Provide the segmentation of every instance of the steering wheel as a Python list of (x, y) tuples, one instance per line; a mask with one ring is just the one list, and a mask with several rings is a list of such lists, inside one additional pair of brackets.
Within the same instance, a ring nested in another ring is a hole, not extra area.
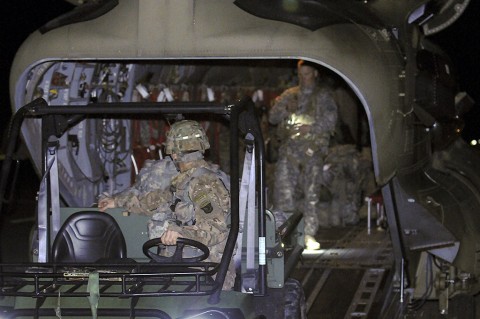
[[(176, 244), (176, 248), (174, 253), (171, 257), (162, 256), (157, 253), (150, 251), (150, 248), (160, 245), (167, 246), (161, 242), (161, 238), (155, 238), (145, 242), (143, 245), (143, 253), (148, 257), (154, 261), (162, 263), (182, 263), (180, 262), (192, 263), (202, 261), (209, 257), (209, 250), (207, 246), (200, 242), (193, 240), (185, 238), (178, 238)], [(190, 246), (199, 249), (202, 253), (200, 256), (184, 258), (183, 255), (183, 251), (185, 246)]]

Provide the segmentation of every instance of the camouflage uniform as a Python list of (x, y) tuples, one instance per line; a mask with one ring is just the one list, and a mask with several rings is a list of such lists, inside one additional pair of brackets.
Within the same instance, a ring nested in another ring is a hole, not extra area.
[(135, 184), (131, 187), (123, 191), (112, 196), (115, 203), (115, 207), (121, 207), (132, 213), (150, 216), (159, 213), (163, 213), (168, 210), (173, 200), (173, 195), (170, 188), (172, 178), (178, 174), (178, 170), (171, 159), (168, 157), (164, 159), (156, 161), (147, 160), (138, 175)]
[[(203, 160), (197, 160), (192, 168), (176, 176), (172, 182), (176, 204), (174, 210), (175, 220), (169, 220), (168, 214), (160, 215), (154, 215), (149, 225), (149, 233), (152, 238), (160, 237), (166, 229), (178, 232), (180, 236), (198, 241), (209, 247), (210, 255), (207, 261), (220, 262), (222, 257), (228, 235), (227, 219), (230, 209), (230, 194), (223, 182), (219, 177), (218, 167)], [(227, 275), (224, 287), (233, 287), (235, 277), (234, 272)]]
[[(209, 247), (210, 255), (207, 261), (220, 262), (229, 232), (227, 221), (230, 211), (230, 202), (229, 183), (227, 175), (221, 171), (217, 165), (210, 164), (203, 159), (203, 150), (208, 149), (209, 145), (203, 130), (195, 121), (181, 121), (173, 125), (171, 131), (167, 137), (166, 154), (177, 154), (181, 157), (180, 161), (183, 165), (179, 174), (174, 177), (171, 182), (171, 190), (173, 194), (173, 200), (168, 210), (156, 213), (152, 218), (148, 226), (150, 238), (161, 237), (166, 230), (176, 231), (182, 237), (198, 241)], [(225, 280), (223, 288), (230, 289), (234, 286), (235, 270), (231, 261)], [(191, 153), (181, 154), (187, 150)], [(176, 137), (171, 134), (180, 135)]]
[[(230, 197), (229, 192), (223, 182), (219, 177), (218, 167), (201, 159), (195, 162), (193, 167), (173, 178), (172, 182), (173, 198), (168, 210), (161, 214), (155, 214), (152, 219), (153, 223), (149, 225), (149, 233), (151, 238), (161, 237), (166, 229), (163, 228), (163, 222), (166, 221), (168, 225), (168, 229), (179, 232), (184, 237), (199, 241), (208, 246), (211, 246), (223, 241), (228, 234), (228, 230), (226, 220), (230, 207)], [(174, 212), (172, 216), (169, 211)], [(190, 226), (185, 228), (181, 226)]]
[[(278, 125), (278, 138), (283, 141), (280, 147), (275, 170), (275, 186), (273, 192), (273, 203), (276, 209), (287, 211), (301, 210), (305, 216), (305, 234), (314, 236), (318, 229), (319, 225), (328, 225), (328, 217), (326, 212), (320, 210), (319, 197), (322, 181), (323, 158), (326, 156), (331, 136), (335, 130), (337, 119), (337, 108), (331, 93), (327, 88), (316, 85), (310, 88), (297, 86), (286, 90), (277, 100), (270, 111), (269, 122), (274, 125)], [(299, 130), (302, 124), (311, 126), (310, 132), (302, 135)], [(296, 105), (296, 110), (291, 110), (292, 104)]]

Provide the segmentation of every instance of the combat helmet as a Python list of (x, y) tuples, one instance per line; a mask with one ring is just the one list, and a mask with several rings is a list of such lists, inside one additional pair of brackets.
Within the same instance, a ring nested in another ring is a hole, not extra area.
[(165, 147), (165, 153), (168, 155), (174, 153), (178, 154), (195, 151), (201, 151), (203, 154), (205, 150), (210, 148), (209, 142), (203, 127), (198, 122), (190, 120), (183, 120), (173, 124), (167, 133)]

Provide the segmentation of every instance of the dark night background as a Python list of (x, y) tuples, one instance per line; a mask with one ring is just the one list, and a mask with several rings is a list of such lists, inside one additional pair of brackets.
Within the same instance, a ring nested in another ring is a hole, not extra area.
[(3, 0), (0, 6), (1, 13), (0, 26), (0, 129), (0, 135), (2, 138), (2, 145), (6, 127), (10, 116), (9, 79), (10, 67), (17, 50), (24, 40), (34, 31), (50, 20), (67, 11), (71, 10), (74, 6), (65, 1), (59, 0)]
[[(64, 12), (69, 11), (73, 6), (66, 1), (58, 0), (3, 0), (1, 6), (2, 16), (0, 23), (0, 134), (3, 135), (10, 113), (10, 101), (8, 95), (8, 81), (10, 66), (17, 49), (30, 33), (50, 20)], [(469, 93), (475, 101), (480, 101), (480, 79), (478, 75), (480, 71), (480, 46), (477, 42), (480, 31), (480, 20), (477, 15), (480, 11), (480, 5), (479, 1), (472, 0), (461, 18), (447, 29), (432, 37), (433, 41), (445, 49), (458, 68), (461, 88)], [(466, 115), (466, 126), (462, 136), (468, 141), (473, 138), (480, 138), (480, 133), (477, 127), (480, 117), (480, 102)]]

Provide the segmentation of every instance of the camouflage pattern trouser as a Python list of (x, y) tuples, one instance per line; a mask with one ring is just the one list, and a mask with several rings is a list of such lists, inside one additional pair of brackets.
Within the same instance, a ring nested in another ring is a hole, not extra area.
[(373, 174), (373, 168), (371, 162), (360, 157), (360, 154), (355, 145), (336, 145), (330, 149), (325, 162), (328, 169), (324, 170), (323, 175), (326, 186), (332, 195), (332, 198), (329, 210), (330, 211), (331, 223), (334, 226), (343, 226), (352, 224), (356, 224), (359, 220), (358, 212), (362, 203), (362, 195), (363, 187), (369, 174)]
[(323, 160), (320, 154), (313, 154), (313, 156), (309, 156), (297, 149), (294, 150), (288, 147), (283, 147), (281, 151), (275, 170), (275, 181), (273, 193), (273, 203), (275, 208), (287, 212), (302, 211), (305, 218), (305, 234), (314, 236), (321, 224), (323, 226), (328, 225), (328, 218), (327, 211), (322, 208), (319, 196), (323, 179), (322, 175), (323, 167)]

